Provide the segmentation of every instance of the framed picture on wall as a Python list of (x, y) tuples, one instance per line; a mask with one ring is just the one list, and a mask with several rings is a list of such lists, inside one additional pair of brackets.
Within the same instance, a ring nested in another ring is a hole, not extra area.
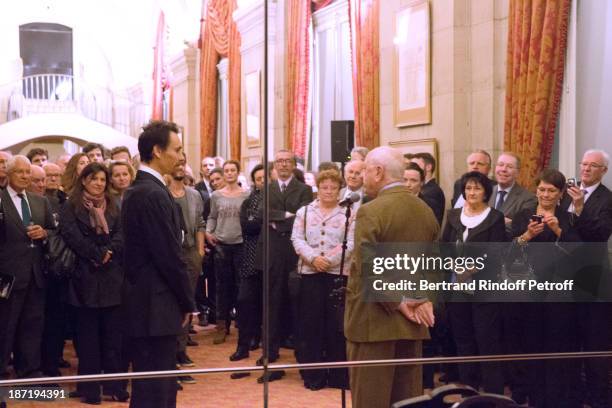
[(426, 152), (431, 154), (434, 158), (436, 162), (436, 167), (434, 177), (439, 180), (439, 167), (440, 162), (439, 160), (437, 140), (434, 137), (429, 139), (409, 140), (393, 141), (388, 145), (399, 150), (404, 154), (413, 154)]
[(248, 147), (257, 147), (261, 145), (262, 124), (261, 105), (261, 70), (257, 70), (246, 74), (244, 78), (244, 88), (243, 109), (244, 115), (243, 119)]
[(431, 124), (431, 69), (430, 10), (428, 0), (413, 0), (405, 7), (397, 12), (394, 17), (394, 30), (393, 83), (394, 122), (396, 127), (402, 127), (427, 124)]

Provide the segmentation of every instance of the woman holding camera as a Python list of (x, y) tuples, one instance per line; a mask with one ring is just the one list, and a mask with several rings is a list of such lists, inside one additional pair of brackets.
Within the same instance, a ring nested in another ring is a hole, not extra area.
[[(543, 171), (536, 180), (536, 190), (537, 206), (521, 210), (513, 219), (512, 230), (514, 249), (525, 251), (527, 260), (538, 281), (562, 281), (567, 278), (571, 279), (571, 263), (568, 257), (572, 249), (572, 244), (562, 244), (581, 240), (571, 225), (569, 213), (559, 206), (566, 184), (565, 176), (557, 170), (548, 169)], [(555, 302), (544, 297), (557, 294), (553, 293), (536, 295), (531, 302), (506, 304), (504, 311), (504, 323), (506, 336), (507, 352), (512, 354), (527, 353), (578, 351), (577, 340), (577, 328), (573, 326), (578, 317), (573, 303)], [(523, 403), (528, 396), (530, 405), (537, 407), (578, 407), (582, 405), (574, 391), (579, 381), (578, 360), (560, 360), (515, 362), (510, 365), (510, 383), (514, 400)]]
[[(340, 270), (342, 247), (345, 231), (345, 209), (337, 204), (342, 179), (336, 170), (324, 170), (317, 177), (318, 199), (297, 211), (291, 238), (295, 250), (299, 257), (298, 273), (300, 273), (298, 342), (296, 348), (296, 355), (300, 363), (308, 363), (346, 360), (346, 348), (338, 302), (344, 299), (338, 289), (344, 286), (354, 244), (354, 214), (351, 218), (347, 234), (347, 247), (345, 255), (344, 271)], [(327, 386), (337, 388), (348, 388), (348, 374), (346, 368), (341, 369), (303, 370), (301, 373), (304, 380), (304, 386), (312, 390), (318, 390)], [(339, 276), (342, 271), (345, 277)]]
[[(495, 243), (507, 241), (503, 214), (487, 205), (492, 192), (491, 181), (484, 174), (474, 171), (463, 175), (460, 180), (461, 190), (465, 203), (463, 207), (449, 210), (441, 241), (448, 243), (457, 243), (456, 249), (462, 248), (477, 247), (483, 243)], [(453, 296), (452, 302), (447, 304), (450, 323), (459, 356), (488, 355), (501, 354), (501, 318), (500, 305), (495, 302), (483, 302), (478, 295), (465, 292), (455, 292)], [(459, 364), (460, 381), (477, 389), (481, 383), (486, 392), (504, 394), (504, 378), (501, 364), (496, 362), (479, 364), (465, 363)], [(453, 274), (453, 280), (457, 282), (486, 279), (496, 280), (501, 270), (500, 256), (491, 253), (496, 247), (486, 247), (488, 256), (485, 269), (479, 271), (461, 270)], [(466, 253), (457, 254), (465, 257)]]
[[(76, 345), (79, 361), (78, 374), (82, 375), (118, 372), (120, 366), (121, 344), (121, 292), (124, 276), (122, 265), (122, 236), (119, 210), (116, 203), (109, 193), (109, 173), (104, 165), (96, 162), (87, 165), (77, 179), (67, 203), (61, 209), (60, 233), (68, 246), (73, 250), (77, 258), (74, 272), (68, 281), (67, 299), (69, 304), (75, 307), (76, 315)], [(83, 382), (77, 390), (85, 403), (98, 405), (101, 401), (99, 382)], [(118, 381), (109, 381), (104, 383), (104, 393), (112, 396), (115, 400), (126, 401), (129, 397), (127, 391), (121, 389)]]

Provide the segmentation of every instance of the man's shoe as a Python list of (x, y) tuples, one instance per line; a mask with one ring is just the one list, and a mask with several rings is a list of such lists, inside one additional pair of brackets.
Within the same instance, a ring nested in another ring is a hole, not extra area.
[(192, 376), (186, 375), (184, 376), (179, 376), (177, 377), (179, 381), (183, 384), (195, 384), (196, 382), (196, 381)]
[(247, 377), (251, 375), (249, 372), (239, 372), (235, 373), (232, 373), (230, 376), (231, 379), (239, 379)]
[(229, 358), (230, 361), (237, 361), (245, 359), (249, 357), (249, 353), (248, 349), (238, 348), (237, 349)]
[(182, 367), (194, 367), (195, 363), (191, 360), (185, 352), (181, 352), (177, 353), (177, 363)]
[(198, 346), (199, 344), (198, 342), (190, 338), (188, 338), (186, 345), (192, 347)]
[[(279, 357), (280, 356), (276, 355), (274, 356), (270, 356), (268, 359), (269, 363), (273, 363), (277, 361)], [(263, 356), (256, 361), (256, 365), (261, 366), (263, 366)]]
[[(267, 381), (270, 382), (282, 379), (285, 375), (285, 371), (281, 370), (282, 371), (276, 371), (270, 372), (267, 376)], [(264, 383), (265, 379), (266, 376), (262, 375), (262, 376), (258, 378), (257, 382), (260, 384)]]

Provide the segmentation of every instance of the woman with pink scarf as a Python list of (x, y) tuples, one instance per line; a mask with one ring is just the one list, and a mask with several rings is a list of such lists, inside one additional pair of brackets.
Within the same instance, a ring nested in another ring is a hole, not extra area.
[[(67, 290), (67, 302), (76, 309), (76, 347), (79, 360), (78, 375), (118, 372), (120, 367), (121, 347), (121, 292), (124, 276), (122, 265), (122, 239), (119, 209), (109, 192), (110, 177), (107, 169), (103, 164), (92, 162), (84, 168), (78, 178), (69, 199), (62, 209), (60, 232), (66, 243), (75, 252), (77, 259), (75, 269), (68, 281)], [(100, 382), (85, 382), (80, 384), (76, 392), (71, 395), (81, 397), (83, 402), (98, 405), (101, 401)], [(104, 382), (104, 393), (119, 401), (126, 401), (130, 395), (121, 388), (117, 381)]]

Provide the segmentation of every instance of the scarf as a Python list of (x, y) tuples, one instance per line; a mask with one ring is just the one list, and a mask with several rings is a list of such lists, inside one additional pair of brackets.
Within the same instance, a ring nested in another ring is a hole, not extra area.
[(109, 228), (105, 217), (106, 203), (106, 198), (104, 193), (97, 196), (92, 195), (84, 189), (83, 193), (82, 202), (84, 208), (88, 210), (91, 227), (93, 227), (98, 235), (109, 234)]

